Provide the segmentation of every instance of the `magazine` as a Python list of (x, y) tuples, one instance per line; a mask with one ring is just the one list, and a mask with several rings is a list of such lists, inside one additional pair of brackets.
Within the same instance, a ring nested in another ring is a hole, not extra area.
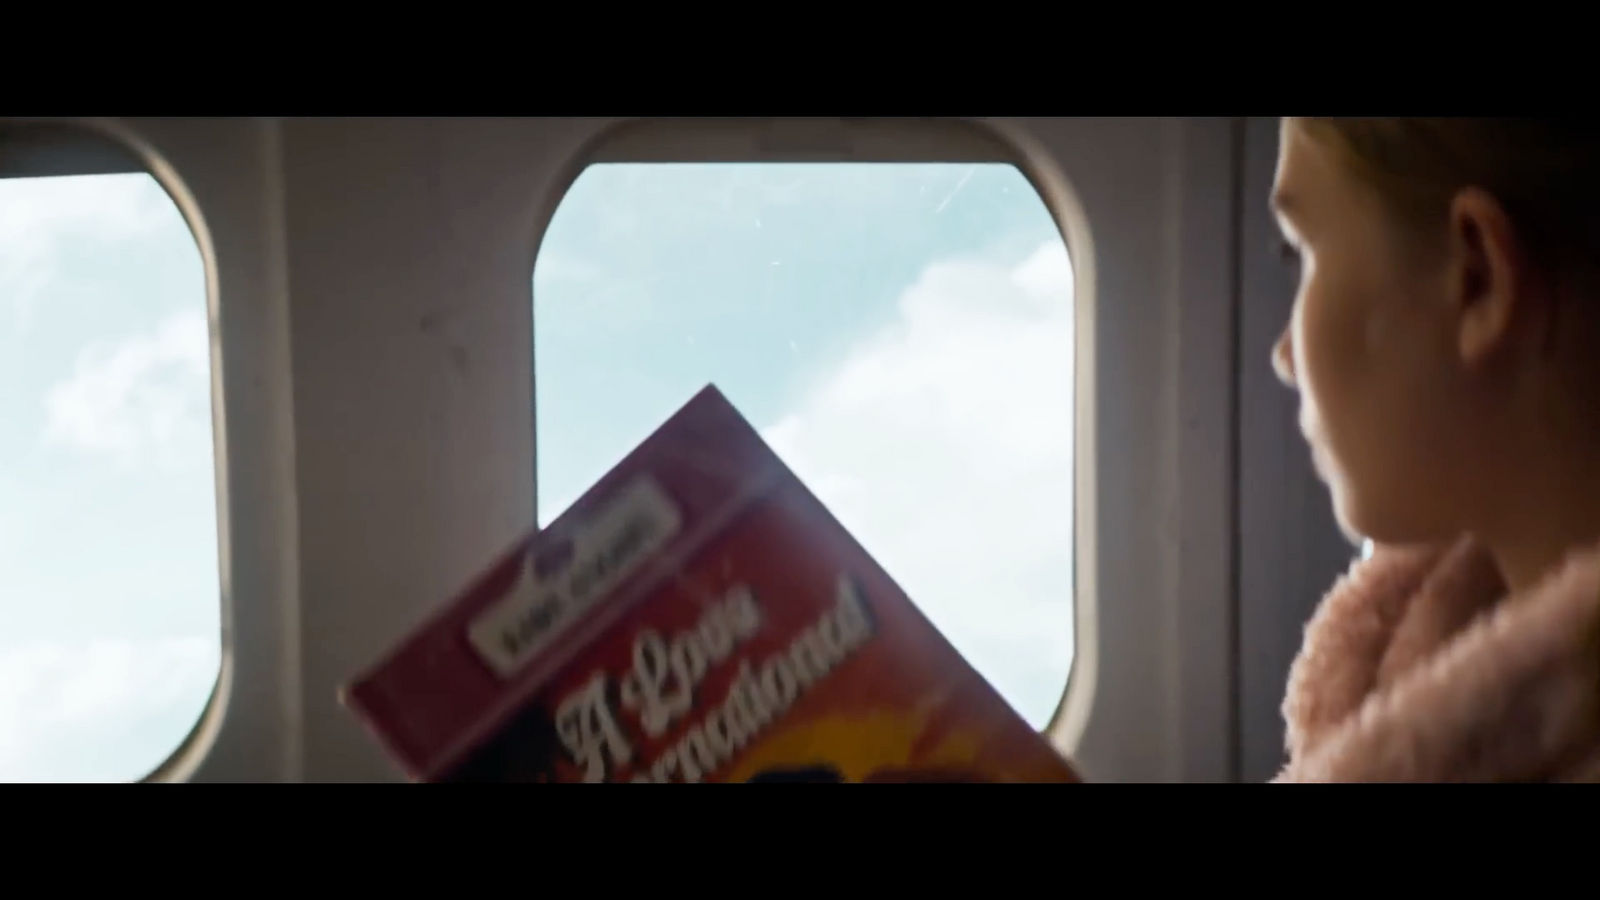
[(340, 694), (412, 780), (431, 782), (1077, 782), (1073, 767), (987, 683), (786, 466), (715, 387), (706, 387), (545, 530), (528, 535), (379, 664)]

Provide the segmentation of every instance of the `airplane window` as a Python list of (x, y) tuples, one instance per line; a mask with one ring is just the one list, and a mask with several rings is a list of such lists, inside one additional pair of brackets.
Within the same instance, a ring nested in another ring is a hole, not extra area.
[(143, 778), (163, 763), (195, 727), (217, 682), (221, 660), (219, 582), (206, 285), (198, 246), (175, 204), (149, 174), (0, 178), (0, 780), (11, 782), (129, 781)]
[(533, 277), (539, 523), (545, 525), (706, 383), (714, 382), (965, 656), (1035, 728), (1047, 726), (1066, 689), (1073, 653), (1073, 276), (1065, 242), (1043, 201), (1016, 167), (1000, 164), (626, 164), (589, 166), (562, 200), (540, 249)]

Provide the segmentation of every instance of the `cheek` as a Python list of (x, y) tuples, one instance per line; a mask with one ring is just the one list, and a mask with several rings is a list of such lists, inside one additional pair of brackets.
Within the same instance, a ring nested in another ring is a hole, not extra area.
[(1341, 490), (1355, 492), (1370, 500), (1373, 492), (1386, 494), (1432, 475), (1417, 469), (1417, 459), (1428, 459), (1437, 441), (1436, 403), (1426, 381), (1427, 355), (1419, 345), (1423, 333), (1398, 286), (1352, 266), (1343, 269), (1338, 277), (1308, 282), (1296, 316), (1296, 362), (1302, 394), (1302, 423), (1320, 455), (1319, 464)]
[(1308, 426), (1319, 432), (1321, 438), (1336, 438), (1345, 425), (1354, 400), (1360, 375), (1374, 347), (1386, 342), (1391, 328), (1382, 318), (1366, 314), (1356, 297), (1351, 296), (1337, 283), (1310, 281), (1303, 292), (1295, 314), (1295, 362)]

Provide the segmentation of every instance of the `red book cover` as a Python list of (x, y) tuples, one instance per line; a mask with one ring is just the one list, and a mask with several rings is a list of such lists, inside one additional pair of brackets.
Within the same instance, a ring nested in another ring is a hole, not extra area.
[(959, 654), (713, 386), (705, 388), (545, 530), (525, 538), (384, 660), (341, 692), (343, 698), (414, 781), (443, 782), (1077, 782), (1075, 771)]

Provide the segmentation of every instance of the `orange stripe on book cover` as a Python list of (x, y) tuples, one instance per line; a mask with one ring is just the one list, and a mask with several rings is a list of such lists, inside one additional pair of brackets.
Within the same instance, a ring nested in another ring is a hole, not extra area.
[[(451, 781), (752, 781), (756, 782), (1077, 781), (1071, 766), (977, 674), (714, 388), (707, 388), (525, 549), (517, 549), (349, 695), (352, 704), (414, 778)], [(551, 623), (548, 636), (529, 624), (529, 610), (551, 610)], [(543, 558), (562, 572), (543, 581), (534, 562)]]

